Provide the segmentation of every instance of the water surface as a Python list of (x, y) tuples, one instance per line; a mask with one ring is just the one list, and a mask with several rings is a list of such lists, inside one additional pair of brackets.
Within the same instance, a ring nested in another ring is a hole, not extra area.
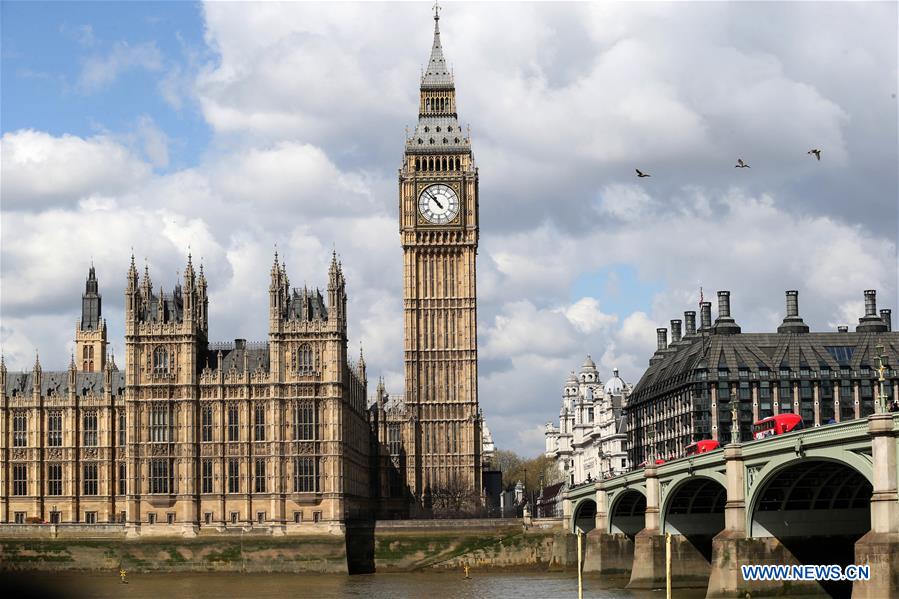
[[(349, 598), (382, 599), (394, 598), (467, 599), (507, 598), (512, 599), (577, 597), (576, 573), (489, 573), (472, 571), (470, 580), (465, 580), (463, 572), (389, 573), (356, 576), (296, 574), (176, 573), (128, 574), (128, 584), (121, 584), (116, 572), (90, 573), (42, 573), (35, 575), (40, 588), (32, 588), (31, 594), (20, 592), (17, 599), (33, 596), (63, 599), (219, 599), (223, 597), (248, 597), (254, 599), (295, 598)], [(664, 591), (628, 591), (623, 589), (627, 579), (610, 579), (587, 575), (584, 582), (584, 597), (600, 599), (665, 599)], [(680, 599), (698, 599), (705, 596), (705, 589), (676, 590), (674, 596)]]

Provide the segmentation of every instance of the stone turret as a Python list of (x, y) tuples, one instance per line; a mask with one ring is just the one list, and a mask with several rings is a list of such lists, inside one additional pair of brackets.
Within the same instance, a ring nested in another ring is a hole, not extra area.
[(107, 343), (107, 333), (106, 322), (101, 316), (101, 301), (95, 267), (91, 264), (85, 286), (85, 291), (82, 297), (82, 315), (76, 326), (74, 363), (77, 370), (87, 372), (99, 372), (104, 368)]

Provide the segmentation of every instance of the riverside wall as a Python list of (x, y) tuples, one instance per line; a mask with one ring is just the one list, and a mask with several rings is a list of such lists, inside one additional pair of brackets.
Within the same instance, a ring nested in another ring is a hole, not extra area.
[(347, 525), (344, 530), (321, 529), (299, 533), (273, 534), (267, 529), (241, 528), (207, 531), (187, 539), (181, 532), (168, 535), (158, 530), (137, 535), (119, 525), (0, 525), (0, 571), (117, 570), (120, 566), (130, 572), (197, 572), (202, 571), (324, 573), (401, 572), (463, 568), (544, 570), (550, 567), (554, 543), (561, 528), (561, 521), (548, 520), (525, 523), (519, 519), (503, 520), (385, 521), (369, 524)]

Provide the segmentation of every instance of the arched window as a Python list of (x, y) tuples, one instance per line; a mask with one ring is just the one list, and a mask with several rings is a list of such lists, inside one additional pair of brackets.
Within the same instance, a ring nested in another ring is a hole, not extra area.
[(297, 359), (296, 357), (297, 370), (301, 373), (309, 373), (313, 372), (314, 366), (314, 362), (312, 350), (308, 344), (303, 344), (297, 351)]
[(83, 349), (83, 358), (86, 359), (89, 357), (88, 352), (88, 346), (85, 346)]
[(168, 373), (170, 369), (169, 353), (167, 349), (163, 347), (157, 347), (153, 353), (153, 371), (156, 373)]

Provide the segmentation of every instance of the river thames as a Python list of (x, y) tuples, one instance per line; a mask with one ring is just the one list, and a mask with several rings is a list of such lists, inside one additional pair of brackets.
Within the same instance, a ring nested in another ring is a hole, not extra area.
[[(421, 573), (390, 573), (358, 576), (324, 575), (197, 573), (128, 574), (128, 584), (121, 584), (115, 571), (97, 573), (47, 572), (36, 574), (40, 587), (19, 593), (18, 597), (122, 599), (220, 599), (224, 597), (248, 597), (259, 599), (301, 597), (320, 598), (355, 598), (376, 599), (399, 598), (466, 599), (508, 598), (577, 598), (577, 582), (575, 573), (473, 573), (470, 580), (465, 580), (461, 572)], [(629, 591), (623, 589), (627, 579), (601, 579), (586, 575), (584, 597), (601, 599), (659, 599), (664, 597), (664, 591)], [(705, 596), (705, 589), (675, 589), (674, 597), (686, 599), (698, 599)]]

